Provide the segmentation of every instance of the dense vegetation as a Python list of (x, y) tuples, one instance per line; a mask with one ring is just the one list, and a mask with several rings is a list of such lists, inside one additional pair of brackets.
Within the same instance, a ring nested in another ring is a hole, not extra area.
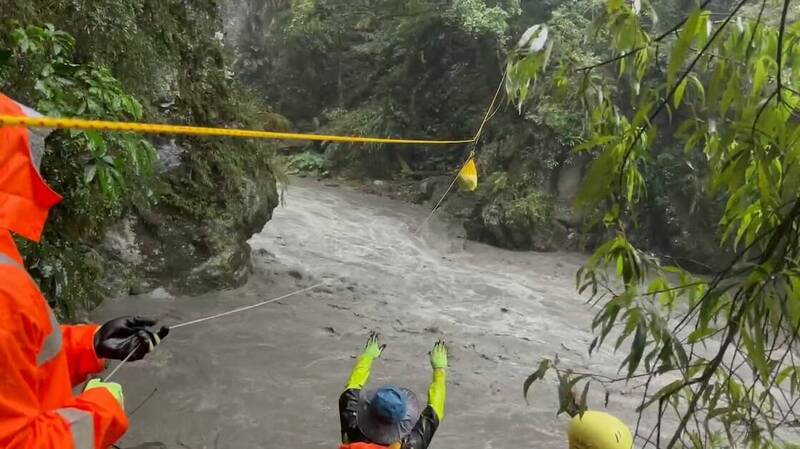
[[(497, 112), (477, 151), (482, 183), (464, 220), (469, 236), (507, 247), (549, 249), (570, 244), (569, 230), (595, 252), (578, 277), (579, 287), (600, 310), (593, 326), (599, 335), (588, 350), (594, 351), (609, 338), (629, 352), (619, 380), (579, 374), (546, 359), (525, 386), (556, 369), (563, 412), (578, 413), (585, 409), (588, 386), (643, 380), (641, 413), (657, 426), (636, 428), (639, 444), (658, 447), (796, 447), (785, 439), (787, 424), (794, 420), (800, 378), (794, 359), (800, 327), (800, 282), (797, 145), (800, 60), (798, 9), (789, 0), (689, 1), (606, 0), (524, 1), (373, 1), (303, 0), (264, 2), (241, 0), (229, 11), (238, 48), (237, 72), (305, 130), (440, 138), (472, 135), (501, 76), (510, 104)], [(320, 154), (326, 170), (364, 179), (452, 170), (465, 151), (376, 147), (366, 149), (333, 144), (306, 149), (313, 153), (292, 158), (321, 173)], [(708, 271), (711, 278), (696, 278), (685, 269)]]
[[(588, 61), (595, 59), (594, 45), (585, 41), (585, 32), (591, 25), (590, 1), (489, 1), (461, 0), (450, 2), (389, 0), (349, 2), (334, 0), (265, 2), (237, 0), (228, 5), (228, 33), (237, 48), (235, 71), (247, 84), (263, 92), (267, 100), (303, 130), (435, 138), (472, 137), (502, 77), (508, 53), (530, 24), (548, 22), (552, 33), (559, 36), (559, 49), (553, 56)], [(452, 211), (464, 216), (468, 237), (511, 248), (550, 250), (567, 247), (576, 248), (594, 245), (602, 238), (602, 228), (584, 229), (585, 218), (572, 210), (575, 193), (591, 156), (572, 151), (582, 139), (584, 116), (577, 101), (566, 101), (555, 93), (537, 89), (535, 99), (521, 108), (504, 104), (485, 131), (477, 152), (481, 180), (478, 192), (452, 203)], [(645, 247), (700, 270), (720, 259), (711, 215), (694, 212), (715, 207), (703, 194), (702, 176), (691, 169), (678, 147), (665, 144), (660, 163), (647, 170), (651, 192), (639, 213), (635, 240)], [(417, 179), (437, 175), (433, 181), (443, 185), (469, 149), (377, 146), (369, 147), (333, 144), (312, 146), (308, 151), (324, 154), (328, 171), (360, 178), (393, 178)], [(663, 22), (678, 16), (684, 2), (657, 4)], [(418, 201), (431, 197), (430, 183), (427, 179), (414, 188)]]
[[(42, 245), (23, 245), (26, 262), (61, 315), (75, 318), (112, 292), (141, 291), (156, 282), (181, 291), (199, 291), (243, 282), (250, 254), (245, 240), (265, 223), (277, 201), (274, 178), (269, 165), (274, 149), (263, 143), (185, 138), (145, 140), (137, 136), (55, 131), (48, 139), (42, 174), (66, 200), (53, 210)], [(222, 24), (217, 2), (140, 1), (24, 1), (6, 1), (0, 9), (0, 91), (47, 114), (123, 120), (143, 120), (278, 129), (286, 123), (259, 103), (230, 77), (220, 40)]]
[[(573, 94), (586, 112), (586, 142), (577, 148), (594, 156), (578, 201), (607, 229), (607, 236), (578, 275), (578, 285), (600, 309), (592, 326), (598, 333), (589, 350), (596, 350), (610, 335), (616, 337), (615, 348), (630, 344), (620, 380), (572, 374), (556, 366), (561, 383), (563, 409), (579, 413), (586, 405), (586, 392), (579, 399), (570, 389), (588, 378), (602, 385), (635, 379), (644, 380), (640, 413), (654, 417), (652, 429), (636, 426), (643, 446), (708, 448), (712, 447), (797, 448), (796, 434), (791, 436), (800, 382), (795, 357), (800, 326), (800, 218), (797, 105), (800, 100), (800, 28), (797, 23), (798, 11), (789, 0), (752, 2), (741, 0), (706, 9), (709, 2), (689, 7), (681, 19), (662, 26), (646, 2), (611, 0), (593, 9), (596, 35), (611, 47), (593, 61), (578, 61), (559, 51), (559, 34), (548, 36), (548, 51), (522, 51), (509, 57), (510, 86), (526, 86), (537, 79), (542, 89), (562, 89)], [(678, 144), (689, 169), (703, 180), (702, 200), (720, 206), (703, 211), (720, 224), (717, 242), (733, 254), (711, 279), (696, 277), (678, 266), (667, 266), (631, 239), (639, 209), (646, 206), (654, 181), (646, 173), (662, 161), (663, 147)], [(525, 386), (542, 377), (554, 363), (546, 360)], [(511, 93), (520, 106), (529, 99), (523, 87)], [(555, 59), (553, 74), (543, 76), (549, 58)]]
[[(497, 111), (477, 147), (481, 182), (477, 193), (454, 200), (470, 237), (506, 247), (545, 249), (586, 246), (594, 253), (578, 276), (578, 287), (598, 309), (590, 353), (611, 339), (628, 353), (619, 380), (575, 373), (555, 360), (545, 360), (524, 387), (555, 370), (563, 411), (574, 414), (584, 411), (590, 386), (643, 380), (640, 413), (657, 425), (635, 430), (643, 446), (789, 448), (785, 427), (794, 421), (800, 376), (794, 360), (800, 328), (800, 215), (798, 154), (800, 86), (800, 13), (790, 0), (649, 1), (645, 0), (451, 0), (232, 0), (224, 4), (230, 46), (224, 48), (220, 7), (216, 1), (15, 1), (0, 10), (0, 90), (49, 114), (279, 129), (290, 125), (253, 98), (261, 96), (303, 131), (438, 138), (472, 137), (498, 84), (509, 100)], [(23, 245), (29, 266), (63, 316), (76, 316), (113, 289), (140, 290), (153, 280), (192, 292), (241, 282), (249, 258), (245, 239), (266, 221), (277, 201), (269, 144), (196, 139), (144, 140), (136, 136), (57, 131), (48, 140), (43, 173), (66, 200), (55, 210), (42, 245)], [(424, 178), (418, 200), (430, 199), (432, 182), (446, 181), (469, 148), (354, 146), (333, 143), (312, 145), (289, 157), (289, 169), (362, 178)], [(700, 269), (711, 275), (701, 278), (686, 271)]]

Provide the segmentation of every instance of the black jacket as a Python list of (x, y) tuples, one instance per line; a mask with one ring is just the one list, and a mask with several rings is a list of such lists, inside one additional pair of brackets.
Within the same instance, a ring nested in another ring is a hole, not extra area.
[[(357, 425), (357, 413), (359, 400), (361, 389), (348, 389), (341, 394), (339, 402), (340, 421), (341, 425), (342, 441), (344, 443), (370, 442), (361, 432)], [(425, 407), (411, 433), (402, 440), (401, 449), (426, 449), (429, 445), (439, 425), (439, 421), (434, 410), (430, 405)]]

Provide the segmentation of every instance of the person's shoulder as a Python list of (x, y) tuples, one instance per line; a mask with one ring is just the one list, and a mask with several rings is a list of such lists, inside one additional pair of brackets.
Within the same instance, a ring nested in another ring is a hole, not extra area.
[(25, 315), (31, 318), (37, 317), (43, 312), (42, 303), (44, 300), (37, 286), (27, 273), (18, 267), (0, 264), (0, 319), (14, 315)]

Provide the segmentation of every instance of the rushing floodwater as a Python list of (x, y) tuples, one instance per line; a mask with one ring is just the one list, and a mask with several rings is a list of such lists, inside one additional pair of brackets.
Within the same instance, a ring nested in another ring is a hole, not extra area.
[[(130, 448), (153, 441), (152, 448), (335, 448), (338, 442), (337, 399), (369, 329), (379, 330), (388, 348), (374, 366), (371, 384), (398, 383), (415, 389), (424, 401), (430, 374), (427, 352), (436, 339), (444, 336), (452, 348), (445, 419), (431, 447), (459, 449), (566, 448), (563, 430), (568, 418), (556, 418), (557, 398), (553, 378), (535, 386), (528, 406), (522, 396), (522, 384), (541, 358), (558, 354), (564, 367), (613, 375), (621, 358), (603, 350), (588, 360), (589, 324), (593, 313), (574, 291), (574, 275), (583, 257), (575, 254), (510, 252), (462, 240), (455, 229), (435, 220), (419, 239), (413, 234), (427, 212), (424, 208), (306, 181), (290, 187), (287, 207), (278, 209), (262, 233), (253, 237), (255, 272), (250, 282), (241, 289), (186, 299), (155, 295), (109, 301), (98, 312), (98, 319), (131, 312), (161, 316), (166, 323), (179, 322), (271, 298), (325, 280), (329, 286), (239, 315), (175, 331), (150, 359), (123, 368), (115, 379), (125, 386), (128, 412), (157, 387), (157, 391), (131, 419), (131, 429), (121, 446)], [(638, 396), (621, 386), (611, 397), (610, 409), (633, 425)], [(601, 393), (589, 401), (596, 408), (602, 407)]]

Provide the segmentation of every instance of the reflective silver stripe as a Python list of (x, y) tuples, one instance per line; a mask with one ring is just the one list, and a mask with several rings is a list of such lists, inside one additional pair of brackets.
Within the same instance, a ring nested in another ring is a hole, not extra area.
[(55, 410), (69, 425), (75, 449), (94, 449), (94, 433), (93, 418), (91, 413), (75, 408), (63, 408)]
[(62, 346), (62, 335), (59, 323), (58, 322), (53, 311), (49, 305), (45, 304), (48, 314), (51, 326), (51, 332), (46, 338), (37, 356), (37, 365), (40, 366), (50, 361), (60, 353)]
[[(55, 315), (49, 305), (45, 302), (46, 307), (51, 328), (50, 334), (46, 336), (42, 346), (37, 356), (37, 365), (40, 366), (48, 362), (60, 353), (62, 346), (62, 335), (60, 327)], [(0, 265), (7, 265), (16, 267), (23, 271), (25, 270), (17, 261), (0, 252)]]
[[(50, 128), (28, 128), (29, 140), (29, 148), (34, 165), (38, 172), (44, 152), (44, 148), (45, 144), (44, 139), (54, 130)], [(36, 111), (18, 102), (14, 101), (22, 110), (24, 115), (34, 118), (43, 117), (43, 115)]]
[(18, 268), (22, 268), (15, 260), (8, 256), (2, 253), (0, 253), (0, 265), (6, 265), (13, 266)]

